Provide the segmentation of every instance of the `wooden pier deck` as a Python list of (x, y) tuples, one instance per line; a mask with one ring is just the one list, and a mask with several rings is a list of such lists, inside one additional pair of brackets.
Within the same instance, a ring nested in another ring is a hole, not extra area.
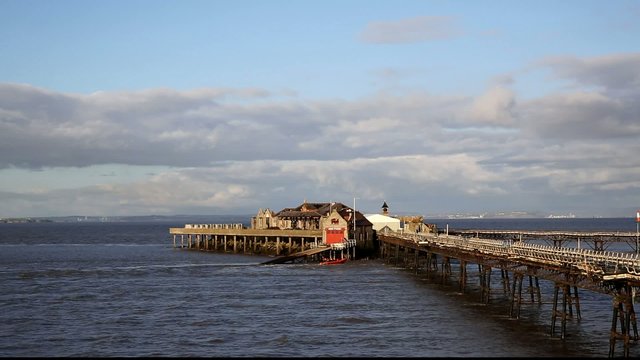
[(170, 228), (169, 232), (173, 237), (173, 246), (183, 248), (207, 251), (230, 252), (234, 253), (281, 256), (316, 248), (322, 245), (322, 230), (305, 230), (255, 229), (244, 228), (239, 224), (231, 224), (236, 226), (223, 228), (219, 226), (229, 224), (200, 224), (181, 228)]
[(276, 264), (280, 264), (290, 262), (294, 262), (297, 260), (306, 258), (313, 255), (322, 253), (331, 250), (331, 246), (321, 246), (319, 247), (310, 249), (299, 252), (289, 255), (283, 256), (263, 262), (262, 265)]

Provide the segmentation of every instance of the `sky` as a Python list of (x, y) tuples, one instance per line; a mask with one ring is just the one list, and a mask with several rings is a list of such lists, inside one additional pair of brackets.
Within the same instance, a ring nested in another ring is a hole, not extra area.
[(391, 213), (432, 215), (461, 213), (474, 214), (521, 211), (547, 216), (573, 214), (579, 217), (635, 217), (640, 201), (640, 0), (520, 0), (339, 0), (0, 0), (0, 217), (256, 214), (263, 207), (276, 211), (308, 202), (341, 202), (365, 213), (379, 213), (385, 201)]

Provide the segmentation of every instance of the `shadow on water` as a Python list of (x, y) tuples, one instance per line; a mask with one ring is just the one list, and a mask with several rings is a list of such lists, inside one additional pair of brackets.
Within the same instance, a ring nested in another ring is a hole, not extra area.
[[(559, 315), (555, 326), (555, 335), (551, 337), (551, 330), (553, 303), (553, 283), (540, 279), (541, 301), (532, 301), (524, 291), (519, 318), (509, 317), (510, 300), (501, 287), (492, 285), (489, 304), (481, 303), (482, 296), (478, 277), (468, 274), (467, 285), (464, 292), (461, 292), (455, 276), (444, 283), (440, 274), (416, 274), (414, 270), (391, 266), (395, 270), (403, 272), (419, 286), (429, 288), (431, 296), (437, 296), (440, 302), (450, 304), (448, 310), (457, 312), (475, 322), (491, 322), (503, 329), (506, 342), (516, 344), (520, 347), (540, 349), (540, 353), (547, 353), (562, 357), (604, 357), (608, 356), (612, 309), (612, 298), (607, 295), (584, 290), (579, 291), (581, 307), (581, 319), (577, 319), (576, 312), (567, 320), (566, 339), (560, 338), (561, 322)], [(615, 351), (619, 357), (622, 353), (621, 341), (617, 341)], [(494, 272), (492, 276), (492, 284), (499, 284), (500, 280)], [(488, 336), (478, 332), (477, 336)], [(635, 351), (632, 344), (631, 355)], [(558, 306), (562, 306), (560, 298)], [(472, 326), (469, 331), (474, 332)]]

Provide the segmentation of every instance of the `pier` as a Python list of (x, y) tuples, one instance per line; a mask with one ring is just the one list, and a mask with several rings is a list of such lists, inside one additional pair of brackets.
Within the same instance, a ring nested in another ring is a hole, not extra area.
[(355, 258), (356, 240), (345, 240), (341, 242), (326, 244), (323, 240), (323, 233), (319, 230), (246, 229), (240, 224), (188, 224), (181, 228), (170, 228), (169, 232), (173, 237), (173, 248), (182, 248), (196, 250), (251, 255), (264, 255), (277, 257), (262, 264), (273, 264), (311, 262), (318, 262), (324, 258)]
[(638, 232), (614, 232), (592, 231), (555, 231), (489, 230), (484, 229), (480, 230), (468, 229), (466, 230), (445, 230), (440, 234), (449, 235), (458, 235), (466, 238), (470, 237), (530, 242), (535, 241), (543, 241), (552, 246), (563, 247), (589, 248), (595, 250), (603, 251), (607, 250), (611, 244), (621, 243), (625, 243), (629, 245), (629, 249), (638, 252)]
[[(567, 321), (572, 318), (581, 319), (579, 289), (584, 289), (612, 296), (611, 321), (609, 344), (609, 356), (613, 358), (617, 343), (622, 341), (623, 357), (629, 357), (631, 341), (636, 342), (639, 338), (634, 303), (634, 298), (640, 286), (640, 258), (637, 254), (530, 244), (520, 241), (485, 239), (446, 234), (405, 234), (387, 231), (379, 233), (380, 255), (386, 262), (413, 270), (417, 273), (425, 273), (444, 282), (457, 284), (459, 291), (463, 293), (468, 289), (468, 270), (477, 264), (480, 293), (479, 301), (489, 303), (493, 295), (500, 294), (509, 300), (508, 316), (512, 318), (519, 318), (521, 307), (528, 294), (532, 302), (541, 302), (540, 279), (551, 282), (554, 288), (550, 330), (550, 336), (565, 339)], [(495, 271), (501, 281), (492, 287), (491, 280)], [(523, 295), (523, 283), (526, 278), (529, 282)]]
[(187, 224), (182, 228), (170, 228), (169, 232), (173, 237), (173, 247), (209, 251), (214, 251), (282, 257), (269, 263), (277, 263), (303, 261), (322, 261), (321, 253), (326, 252), (329, 259), (341, 258), (356, 259), (356, 248), (360, 249), (358, 255), (365, 256), (375, 252), (372, 225), (363, 214), (339, 202), (313, 203), (305, 201), (295, 208), (286, 208), (276, 213), (268, 209), (259, 209), (257, 215), (251, 218), (251, 228), (245, 228), (243, 224)]
[[(629, 357), (631, 344), (640, 340), (633, 301), (640, 288), (640, 256), (634, 252), (617, 252), (602, 250), (607, 247), (594, 245), (617, 241), (635, 242), (635, 234), (619, 233), (583, 233), (579, 232), (472, 230), (421, 233), (415, 232), (391, 231), (387, 228), (376, 233), (377, 256), (389, 263), (421, 273), (448, 284), (455, 283), (461, 293), (467, 292), (472, 284), (468, 281), (470, 273), (477, 266), (479, 301), (486, 304), (499, 295), (509, 301), (508, 316), (518, 320), (523, 303), (542, 303), (540, 281), (549, 281), (553, 286), (553, 307), (551, 315), (550, 336), (564, 339), (567, 334), (567, 322), (571, 319), (581, 319), (579, 290), (587, 290), (608, 295), (612, 297), (609, 356), (613, 358), (617, 346), (621, 344), (624, 357)], [(252, 255), (265, 255), (275, 257), (261, 264), (266, 265), (288, 263), (320, 262), (324, 258), (354, 258), (358, 244), (354, 239), (328, 244), (323, 230), (277, 229), (247, 229), (241, 224), (188, 224), (181, 228), (170, 228), (174, 247), (192, 250)], [(580, 245), (581, 238), (584, 244), (594, 241), (593, 246), (575, 247), (558, 246), (574, 241)], [(553, 245), (534, 243), (536, 239), (550, 241)]]
[(287, 255), (311, 249), (318, 248), (321, 244), (323, 235), (321, 230), (308, 230), (248, 229), (239, 224), (188, 224), (181, 228), (170, 228), (169, 232), (173, 237), (173, 246), (175, 247), (207, 251), (227, 252), (237, 254), (270, 255), (276, 256)]
[[(306, 201), (299, 206), (275, 212), (262, 208), (251, 220), (251, 228), (246, 228), (241, 224), (188, 224), (183, 228), (170, 228), (174, 247), (196, 250), (273, 256), (264, 265), (284, 263), (319, 262), (323, 259), (357, 259), (356, 252), (363, 258), (374, 257), (396, 266), (412, 270), (448, 285), (452, 284), (462, 293), (479, 293), (478, 301), (487, 304), (500, 295), (502, 302), (508, 303), (507, 313), (510, 318), (519, 319), (523, 304), (542, 304), (542, 290), (552, 289), (552, 308), (550, 316), (550, 336), (565, 339), (567, 335), (567, 324), (572, 319), (581, 320), (580, 291), (591, 291), (611, 297), (611, 323), (609, 331), (609, 356), (613, 357), (621, 345), (623, 357), (629, 357), (631, 345), (640, 339), (634, 306), (636, 294), (640, 294), (640, 261), (638, 233), (622, 232), (536, 231), (508, 230), (449, 230), (448, 226), (444, 232), (429, 224), (425, 224), (422, 217), (410, 216), (401, 217), (405, 226), (400, 227), (401, 219), (388, 216), (386, 202), (382, 205), (383, 215), (365, 216), (352, 208), (340, 203), (310, 203)], [(629, 251), (609, 251), (611, 244), (627, 243)], [(540, 281), (547, 282), (550, 286), (541, 288)]]

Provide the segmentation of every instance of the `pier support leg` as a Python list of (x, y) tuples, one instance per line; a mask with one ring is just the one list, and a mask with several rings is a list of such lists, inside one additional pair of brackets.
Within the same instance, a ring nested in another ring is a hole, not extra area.
[(518, 273), (514, 273), (514, 277), (512, 285), (511, 294), (510, 312), (509, 317), (519, 319), (521, 305), (522, 295), (522, 288), (523, 274)]
[(461, 293), (464, 293), (465, 291), (467, 279), (467, 262), (461, 259), (460, 264), (460, 289)]
[(576, 317), (579, 321), (581, 318), (581, 313), (579, 297), (578, 290), (577, 286), (574, 286), (574, 297), (573, 302), (575, 306), (576, 312)]
[(552, 309), (551, 327), (550, 332), (552, 338), (555, 334), (555, 329), (557, 313), (557, 306), (559, 289), (559, 285), (555, 283), (554, 290), (554, 295)]
[(478, 264), (479, 272), (479, 276), (481, 292), (481, 303), (488, 304), (490, 300), (490, 283), (492, 267), (486, 265)]
[(395, 254), (395, 261), (394, 265), (397, 266), (398, 264), (399, 259), (400, 245), (396, 245)]
[(405, 247), (404, 249), (403, 264), (402, 262), (403, 267), (408, 267), (409, 263), (409, 252), (410, 248), (409, 247)]
[(570, 300), (570, 296), (569, 292), (570, 290), (570, 286), (568, 285), (564, 285), (562, 289), (563, 289), (563, 311), (562, 315), (561, 338), (564, 339), (566, 338), (566, 333), (567, 317), (568, 319), (567, 312), (567, 307), (569, 304)]
[(483, 266), (480, 264), (478, 264), (478, 271), (479, 283), (481, 291), (481, 302), (484, 303), (485, 285), (485, 274), (483, 271)]
[(430, 255), (430, 270), (432, 270), (437, 273), (438, 268), (437, 259), (437, 254), (432, 252)]
[[(554, 300), (552, 313), (551, 336), (553, 337), (555, 334), (555, 326), (558, 314), (561, 318), (561, 333), (560, 335), (561, 339), (565, 339), (566, 335), (567, 310), (567, 306), (569, 301), (568, 297), (571, 296), (567, 293), (569, 292), (569, 285), (561, 284), (556, 283), (554, 287)], [(562, 302), (563, 302), (562, 307), (563, 305), (562, 311), (557, 311), (558, 299), (558, 294), (562, 286), (563, 297)]]
[(579, 320), (581, 319), (580, 305), (579, 298), (578, 290), (577, 286), (573, 286), (573, 295), (572, 295), (570, 286), (567, 286), (567, 290), (569, 295), (568, 297), (569, 313), (569, 317), (573, 317), (573, 309), (575, 306), (576, 312), (576, 319)]
[(532, 304), (533, 303), (535, 303), (537, 298), (538, 303), (541, 303), (541, 292), (539, 284), (539, 279), (535, 276), (530, 275), (528, 276), (529, 280), (529, 286), (528, 288)]
[(503, 291), (505, 295), (509, 296), (510, 294), (509, 295), (510, 288), (509, 290), (510, 285), (510, 281), (508, 271), (504, 269), (501, 268), (501, 279), (503, 287)]
[(530, 274), (528, 277), (529, 285), (529, 291), (531, 302), (534, 303), (535, 301), (534, 293), (533, 278)]
[(538, 302), (539, 303), (541, 303), (542, 302), (541, 297), (541, 290), (539, 284), (539, 279), (537, 276), (534, 278), (535, 282), (535, 290)]
[(443, 284), (447, 283), (448, 278), (451, 274), (451, 269), (450, 258), (446, 256), (444, 256), (441, 265), (441, 272), (442, 270), (441, 276), (441, 280)]
[[(617, 288), (613, 301), (613, 311), (611, 331), (610, 336), (609, 357), (614, 357), (614, 353), (616, 342), (616, 340), (623, 340), (623, 357), (629, 358), (630, 340), (638, 341), (638, 335), (635, 311), (633, 305), (633, 295), (631, 286), (627, 285), (624, 285)], [(617, 322), (620, 321), (620, 332), (617, 331)], [(632, 338), (631, 333), (632, 327), (634, 333)]]

